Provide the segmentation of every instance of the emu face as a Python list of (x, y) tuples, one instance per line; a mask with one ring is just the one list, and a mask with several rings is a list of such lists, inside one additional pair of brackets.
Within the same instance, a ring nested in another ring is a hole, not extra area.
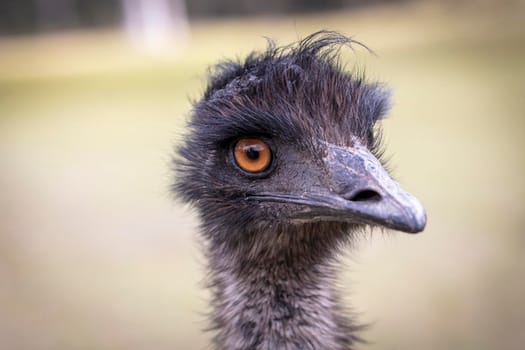
[(338, 48), (352, 40), (332, 33), (314, 34), (293, 47), (278, 48), (270, 47), (264, 54), (252, 54), (243, 62), (224, 62), (215, 67), (203, 98), (195, 104), (189, 126), (190, 130), (184, 142), (178, 150), (179, 159), (175, 162), (178, 178), (175, 189), (183, 199), (196, 205), (208, 231), (221, 228), (239, 231), (255, 231), (263, 226), (282, 225), (294, 226), (315, 223), (333, 224), (345, 228), (363, 225), (377, 225), (412, 233), (422, 231), (426, 222), (425, 212), (418, 200), (402, 190), (390, 177), (381, 163), (376, 124), (388, 110), (388, 92), (382, 85), (365, 82), (361, 75), (344, 72), (337, 60)]

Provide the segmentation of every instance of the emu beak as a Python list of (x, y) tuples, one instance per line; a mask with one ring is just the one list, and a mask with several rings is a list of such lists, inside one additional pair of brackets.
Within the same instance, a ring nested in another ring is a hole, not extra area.
[(293, 215), (293, 219), (300, 221), (332, 221), (347, 222), (382, 226), (409, 233), (421, 232), (426, 224), (426, 213), (421, 203), (414, 197), (400, 188), (398, 184), (391, 178), (376, 157), (365, 147), (357, 143), (354, 147), (348, 148), (328, 144), (326, 155), (324, 159), (325, 167), (329, 179), (330, 187), (322, 184), (310, 184), (310, 189), (299, 193), (259, 193), (246, 198), (252, 200), (276, 202), (299, 205), (301, 209)]
[(413, 196), (402, 189), (389, 175), (375, 156), (365, 147), (357, 143), (353, 148), (346, 148), (328, 144), (327, 155), (325, 159), (325, 165), (336, 188), (328, 194), (320, 194), (315, 200), (326, 204), (325, 209), (321, 209), (320, 214), (348, 218), (344, 221), (353, 221), (366, 224), (377, 225), (409, 233), (422, 232), (426, 224), (426, 212), (421, 203)]

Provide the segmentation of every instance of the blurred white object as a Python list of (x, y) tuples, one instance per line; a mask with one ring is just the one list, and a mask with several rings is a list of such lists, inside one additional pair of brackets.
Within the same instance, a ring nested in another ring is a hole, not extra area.
[(175, 49), (185, 43), (189, 34), (189, 27), (186, 8), (184, 0), (121, 0), (123, 5), (125, 26), (129, 38), (133, 45), (143, 51), (154, 54)]

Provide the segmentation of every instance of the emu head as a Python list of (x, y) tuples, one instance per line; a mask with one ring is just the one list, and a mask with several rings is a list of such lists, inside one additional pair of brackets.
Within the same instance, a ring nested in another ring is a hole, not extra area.
[[(389, 93), (381, 84), (366, 83), (362, 75), (345, 72), (339, 61), (338, 52), (342, 45), (352, 44), (352, 40), (333, 32), (318, 32), (292, 46), (277, 48), (272, 45), (263, 53), (253, 53), (242, 62), (229, 61), (218, 64), (212, 72), (207, 89), (202, 99), (195, 103), (186, 137), (179, 147), (175, 165), (178, 178), (174, 188), (181, 198), (197, 207), (205, 230), (212, 240), (233, 245), (247, 237), (255, 237), (266, 228), (279, 227), (279, 232), (294, 232), (299, 227), (318, 227), (326, 231), (349, 232), (356, 228), (372, 225), (413, 233), (423, 230), (427, 216), (419, 201), (403, 190), (391, 179), (380, 160), (380, 142), (376, 123), (387, 113)], [(263, 244), (272, 244), (272, 238), (265, 235)]]

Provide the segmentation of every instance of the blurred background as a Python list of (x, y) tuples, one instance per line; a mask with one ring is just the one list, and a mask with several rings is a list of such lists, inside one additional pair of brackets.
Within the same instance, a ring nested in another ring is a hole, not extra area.
[(523, 349), (525, 340), (525, 1), (392, 1), (332, 0), (328, 1), (160, 0), (1, 0), (0, 5), (0, 348), (8, 350), (113, 349), (205, 349), (209, 336), (204, 333), (207, 292), (201, 287), (204, 261), (196, 238), (194, 213), (172, 200), (168, 189), (171, 181), (170, 160), (173, 146), (180, 138), (191, 104), (203, 92), (206, 68), (220, 59), (239, 57), (266, 46), (265, 35), (285, 45), (320, 29), (336, 29), (367, 44), (378, 56), (361, 51), (345, 53), (349, 66), (365, 67), (370, 79), (385, 81), (394, 89), (392, 116), (384, 122), (385, 140), (397, 180), (424, 202), (428, 212), (428, 229), (418, 236), (376, 233), (363, 239), (349, 255), (342, 279), (348, 300), (363, 322), (372, 323), (363, 336), (371, 342), (362, 349), (477, 349)]

